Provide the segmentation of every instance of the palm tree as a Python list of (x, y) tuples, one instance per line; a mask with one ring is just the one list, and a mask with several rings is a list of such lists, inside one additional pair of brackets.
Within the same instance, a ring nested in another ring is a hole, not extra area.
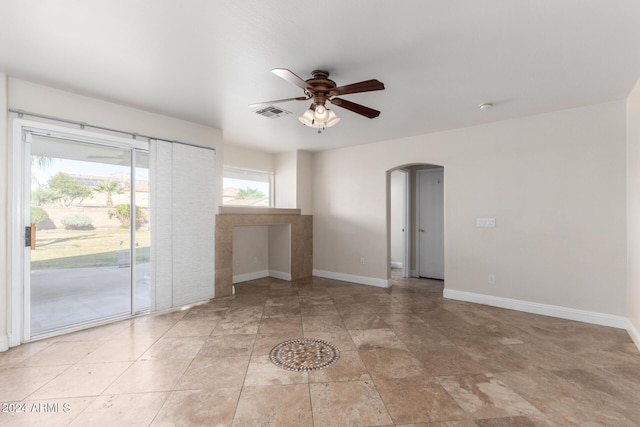
[(109, 180), (104, 180), (96, 186), (95, 190), (99, 192), (107, 194), (107, 198), (106, 207), (113, 208), (112, 194), (122, 194), (124, 191), (119, 181)]
[(258, 190), (259, 189), (253, 188), (247, 187), (247, 188), (239, 190), (237, 194), (235, 195), (235, 199), (258, 199), (266, 197), (265, 194)]

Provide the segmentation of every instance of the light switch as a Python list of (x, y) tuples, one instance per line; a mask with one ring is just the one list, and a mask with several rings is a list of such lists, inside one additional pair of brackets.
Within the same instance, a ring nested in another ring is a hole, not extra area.
[(495, 218), (477, 218), (476, 222), (476, 226), (478, 227), (493, 228), (496, 226)]

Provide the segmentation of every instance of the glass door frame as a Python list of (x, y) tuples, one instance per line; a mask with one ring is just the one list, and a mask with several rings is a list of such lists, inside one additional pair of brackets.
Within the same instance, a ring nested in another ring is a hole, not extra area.
[[(26, 120), (19, 118), (13, 121), (13, 138), (12, 207), (10, 216), (13, 226), (12, 234), (11, 257), (12, 274), (11, 281), (11, 327), (10, 346), (15, 346), (32, 340), (31, 331), (31, 294), (30, 247), (25, 246), (25, 227), (29, 225), (31, 200), (31, 182), (30, 178), (31, 164), (30, 138), (32, 134), (59, 139), (130, 150), (132, 187), (130, 204), (131, 222), (131, 248), (130, 252), (131, 260), (131, 307), (130, 314), (122, 317), (127, 318), (132, 317), (136, 314), (135, 299), (135, 268), (136, 264), (135, 237), (136, 212), (135, 205), (135, 161), (136, 151), (149, 151), (149, 142), (125, 138), (61, 126)], [(38, 336), (39, 339), (112, 321), (112, 318), (102, 322), (98, 321)]]

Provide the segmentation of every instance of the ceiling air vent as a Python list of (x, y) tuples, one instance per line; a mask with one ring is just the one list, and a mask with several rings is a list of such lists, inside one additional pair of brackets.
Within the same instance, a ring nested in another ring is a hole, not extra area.
[(283, 116), (293, 114), (290, 112), (278, 107), (272, 106), (274, 105), (269, 105), (269, 106), (256, 110), (255, 113), (263, 116), (269, 118), (274, 119)]

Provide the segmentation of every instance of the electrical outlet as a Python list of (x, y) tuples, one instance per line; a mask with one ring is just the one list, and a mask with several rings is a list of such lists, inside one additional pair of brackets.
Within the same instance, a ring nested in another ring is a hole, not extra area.
[(258, 263), (258, 258), (259, 257), (255, 256), (253, 258), (253, 263), (256, 264)]
[(363, 265), (365, 264), (365, 259), (366, 258), (362, 257), (360, 259), (360, 264)]
[(488, 276), (488, 283), (490, 284), (494, 284), (496, 283), (496, 279), (495, 275), (492, 274)]

